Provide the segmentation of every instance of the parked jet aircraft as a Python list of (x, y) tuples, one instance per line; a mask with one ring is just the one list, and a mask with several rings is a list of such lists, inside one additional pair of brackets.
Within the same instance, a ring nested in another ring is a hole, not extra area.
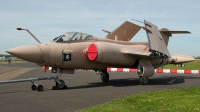
[(0, 60), (11, 60), (16, 58), (16, 57), (4, 55), (5, 56), (0, 57)]
[[(94, 36), (87, 34), (79, 32), (69, 32), (61, 35), (55, 38), (47, 43), (42, 43), (27, 29), (17, 28), (17, 30), (25, 30), (39, 43), (36, 45), (29, 45), (17, 47), (6, 51), (10, 54), (24, 60), (36, 63), (41, 66), (44, 66), (46, 70), (49, 67), (53, 67), (52, 72), (55, 73), (55, 76), (49, 77), (36, 78), (24, 79), (5, 81), (0, 83), (7, 83), (28, 81), (32, 81), (32, 90), (43, 91), (43, 85), (38, 85), (33, 81), (38, 80), (48, 80), (54, 79), (56, 86), (60, 89), (66, 88), (65, 82), (58, 77), (59, 73), (73, 74), (76, 69), (89, 69), (93, 70), (101, 75), (101, 79), (104, 83), (109, 81), (109, 75), (107, 71), (107, 67), (130, 68), (136, 68), (140, 81), (140, 83), (145, 85), (148, 81), (148, 77), (152, 77), (156, 71), (154, 69), (167, 64), (172, 64), (189, 62), (194, 60), (194, 58), (190, 56), (179, 55), (171, 56), (167, 48), (169, 38), (172, 34), (185, 33), (191, 33), (187, 31), (171, 31), (165, 28), (159, 30), (157, 26), (145, 20), (144, 23), (145, 26), (143, 27), (127, 21), (120, 26), (112, 32), (105, 30), (108, 34), (105, 38), (98, 38)], [(132, 42), (128, 41), (142, 28), (146, 31), (147, 35), (148, 42)]]
[(7, 57), (4, 56), (0, 57), (0, 60), (6, 60), (6, 58)]

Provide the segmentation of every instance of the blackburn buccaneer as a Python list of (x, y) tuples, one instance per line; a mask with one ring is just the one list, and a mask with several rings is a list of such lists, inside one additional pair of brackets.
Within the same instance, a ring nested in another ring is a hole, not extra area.
[[(101, 79), (104, 83), (109, 81), (109, 75), (107, 71), (107, 67), (120, 68), (133, 68), (137, 69), (137, 73), (139, 77), (140, 83), (144, 85), (148, 83), (148, 77), (153, 77), (156, 68), (163, 66), (167, 64), (181, 64), (187, 62), (193, 61), (194, 57), (182, 55), (177, 55), (171, 56), (167, 48), (169, 39), (173, 34), (186, 33), (191, 33), (187, 31), (171, 31), (165, 28), (159, 30), (157, 26), (145, 20), (144, 22), (144, 26), (140, 26), (130, 22), (126, 21), (120, 26), (112, 32), (106, 30), (102, 30), (109, 34), (104, 38), (98, 38), (92, 35), (87, 34), (79, 32), (71, 32), (65, 33), (53, 39), (49, 42), (45, 43), (41, 43), (28, 29), (18, 28), (16, 30), (24, 30), (28, 32), (39, 44), (33, 45), (29, 45), (17, 47), (6, 51), (10, 54), (24, 60), (35, 63), (40, 66), (42, 66), (46, 69), (52, 66), (52, 73), (55, 73), (55, 75), (51, 77), (32, 78), (26, 79), (11, 80), (7, 81), (1, 81), (0, 83), (12, 83), (17, 82), (32, 81), (32, 90), (43, 91), (43, 86), (35, 83), (36, 80), (54, 80), (57, 88), (62, 89), (66, 88), (65, 82), (58, 77), (59, 73), (68, 74), (74, 74), (75, 69), (87, 69), (94, 70), (96, 73), (101, 75)], [(147, 42), (129, 42), (140, 29), (145, 29), (147, 36)]]

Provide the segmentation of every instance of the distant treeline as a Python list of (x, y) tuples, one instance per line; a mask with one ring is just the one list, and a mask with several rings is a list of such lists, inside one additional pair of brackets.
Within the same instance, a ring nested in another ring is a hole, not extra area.
[(6, 55), (0, 54), (0, 57), (3, 57), (4, 56), (8, 58), (9, 57), (15, 57), (11, 55)]

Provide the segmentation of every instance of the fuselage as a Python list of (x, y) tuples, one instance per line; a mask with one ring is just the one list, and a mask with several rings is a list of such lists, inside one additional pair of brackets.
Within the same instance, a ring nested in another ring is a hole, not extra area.
[[(102, 69), (108, 67), (130, 67), (134, 65), (138, 58), (135, 58), (129, 55), (124, 55), (121, 51), (125, 49), (130, 48), (138, 50), (141, 48), (141, 50), (148, 46), (144, 45), (136, 45), (138, 44), (132, 45), (126, 45), (114, 43), (99, 41), (94, 41), (92, 42), (88, 42), (68, 43), (47, 43), (48, 47), (42, 47), (42, 49), (46, 49), (44, 54), (46, 54), (46, 55), (42, 57), (49, 57), (47, 58), (43, 58), (47, 66), (51, 66), (55, 67), (57, 66), (61, 68), (65, 68), (82, 69)], [(98, 55), (95, 60), (92, 61), (88, 59), (87, 52), (88, 46), (91, 44), (96, 44), (98, 47)], [(70, 54), (70, 61), (65, 61), (63, 56), (65, 55), (63, 54)]]

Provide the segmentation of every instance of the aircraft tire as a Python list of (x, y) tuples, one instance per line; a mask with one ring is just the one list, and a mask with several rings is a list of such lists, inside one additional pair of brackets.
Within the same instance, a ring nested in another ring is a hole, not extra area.
[(60, 85), (57, 81), (56, 83), (56, 87), (58, 87), (60, 89), (64, 89), (66, 86), (64, 81), (62, 80), (58, 80), (62, 83)]
[(143, 77), (141, 76), (139, 77), (140, 81), (141, 86), (142, 85), (146, 85), (148, 82), (148, 77)]
[(101, 73), (101, 80), (104, 82), (108, 82), (109, 80), (109, 74), (107, 73)]
[(43, 86), (42, 85), (38, 85), (37, 89), (39, 93), (40, 92), (43, 91)]
[(33, 91), (37, 90), (37, 86), (33, 84), (31, 87), (31, 88)]

